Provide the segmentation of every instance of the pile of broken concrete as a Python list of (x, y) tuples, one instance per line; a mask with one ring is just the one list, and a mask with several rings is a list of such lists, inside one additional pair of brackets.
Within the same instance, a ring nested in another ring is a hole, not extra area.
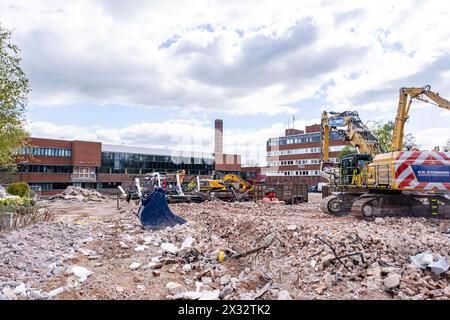
[(100, 202), (106, 197), (97, 191), (88, 188), (84, 188), (72, 186), (68, 186), (63, 192), (47, 199), (53, 201), (57, 200), (70, 201), (95, 201)]
[[(198, 204), (187, 203), (170, 205), (173, 212), (187, 220), (187, 223), (152, 231), (144, 230), (134, 215), (124, 214), (85, 224), (73, 225), (43, 224), (0, 238), (0, 250), (8, 262), (0, 271), (0, 289), (7, 298), (13, 297), (34, 299), (42, 297), (33, 294), (40, 289), (47, 298), (68, 299), (90, 298), (101, 299), (219, 299), (227, 300), (254, 299), (450, 299), (450, 274), (448, 270), (450, 239), (445, 221), (413, 218), (378, 218), (371, 222), (351, 217), (333, 217), (322, 214), (317, 203), (288, 206), (276, 206), (252, 203), (224, 203), (215, 201)], [(251, 254), (236, 258), (240, 254), (260, 248), (270, 234), (276, 234), (275, 240), (268, 246)], [(226, 253), (226, 260), (220, 264), (217, 258), (220, 249)], [(23, 294), (23, 284), (28, 288)], [(50, 273), (47, 264), (53, 266)], [(49, 240), (56, 244), (48, 246)]]

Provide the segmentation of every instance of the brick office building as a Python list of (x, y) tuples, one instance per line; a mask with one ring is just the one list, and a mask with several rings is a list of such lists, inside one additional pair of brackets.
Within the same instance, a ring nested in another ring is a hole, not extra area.
[(72, 141), (37, 138), (30, 138), (29, 147), (24, 148), (18, 164), (18, 172), (14, 177), (14, 181), (23, 181), (29, 183), (32, 188), (40, 191), (42, 195), (50, 195), (58, 193), (70, 185), (102, 190), (114, 189), (119, 185), (129, 184), (134, 176), (155, 172), (163, 173), (184, 170), (189, 175), (211, 175), (213, 171), (230, 172), (237, 173), (241, 170), (240, 155), (223, 153), (223, 120), (215, 120), (215, 134), (214, 153), (206, 153), (165, 149), (134, 147), (129, 146), (104, 144), (100, 142)]
[(50, 190), (57, 190), (64, 189), (69, 185), (76, 185), (95, 188), (97, 180), (97, 170), (101, 164), (101, 143), (97, 142), (75, 141), (55, 140), (51, 139), (31, 138), (30, 143), (32, 146), (24, 148), (20, 159), (16, 176), (16, 180), (27, 182), (36, 189), (40, 189), (45, 193)]
[[(320, 175), (321, 141), (321, 129), (320, 125), (306, 126), (305, 131), (294, 129), (286, 129), (284, 137), (270, 138), (267, 142), (267, 162), (268, 168), (265, 169), (267, 177), (293, 177), (299, 183), (304, 183), (310, 186), (316, 185), (320, 182), (326, 182)], [(340, 140), (333, 134), (330, 138), (330, 160), (337, 163), (337, 156), (349, 142)]]
[(30, 147), (24, 148), (18, 164), (18, 171), (15, 175), (15, 181), (23, 181), (29, 183), (33, 189), (40, 190), (42, 195), (56, 194), (70, 185), (102, 190), (115, 188), (120, 185), (129, 183), (134, 176), (154, 172), (168, 172), (180, 170), (185, 170), (188, 175), (208, 175), (212, 173), (215, 164), (213, 154), (159, 149), (109, 145), (98, 142), (72, 141), (36, 138), (30, 138)]

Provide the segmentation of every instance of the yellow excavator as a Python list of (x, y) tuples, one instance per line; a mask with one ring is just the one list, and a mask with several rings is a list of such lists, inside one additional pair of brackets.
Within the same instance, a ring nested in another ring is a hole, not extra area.
[(254, 189), (253, 185), (252, 185), (245, 180), (239, 176), (235, 174), (227, 174), (223, 177), (223, 181), (230, 187), (231, 185), (237, 192), (242, 193), (249, 191), (253, 191)]
[[(331, 187), (337, 191), (322, 200), (321, 209), (324, 213), (335, 215), (350, 213), (368, 219), (383, 216), (399, 215), (450, 218), (450, 153), (435, 151), (402, 151), (403, 147), (404, 127), (412, 102), (418, 100), (434, 104), (442, 108), (450, 110), (450, 102), (430, 90), (430, 85), (419, 88), (401, 88), (397, 114), (395, 121), (391, 150), (383, 150), (376, 137), (360, 120), (357, 112), (348, 111), (340, 113), (332, 112), (323, 114), (321, 123), (322, 127), (322, 168), (328, 175)], [(356, 148), (357, 153), (342, 157), (338, 169), (329, 168), (329, 146), (331, 134), (336, 139), (343, 138)]]
[(248, 191), (253, 191), (254, 187), (249, 183), (242, 178), (235, 174), (228, 174), (224, 175), (216, 172), (213, 175), (211, 179), (200, 179), (200, 191), (209, 191), (228, 190), (232, 187), (236, 191), (240, 193), (244, 193)]

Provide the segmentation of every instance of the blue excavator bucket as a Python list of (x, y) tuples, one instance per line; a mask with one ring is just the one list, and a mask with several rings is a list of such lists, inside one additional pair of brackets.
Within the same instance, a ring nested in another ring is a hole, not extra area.
[(154, 230), (161, 229), (167, 227), (172, 227), (178, 224), (183, 224), (187, 222), (186, 220), (172, 213), (172, 212), (168, 206), (166, 198), (164, 189), (160, 188), (156, 188), (153, 192), (148, 195), (144, 196), (141, 200), (141, 206), (139, 209), (138, 216), (140, 221), (145, 229), (149, 229)]

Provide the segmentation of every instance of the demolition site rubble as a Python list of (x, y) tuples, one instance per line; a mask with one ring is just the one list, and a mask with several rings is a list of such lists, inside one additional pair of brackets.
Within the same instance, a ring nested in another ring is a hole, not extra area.
[(59, 200), (68, 201), (102, 201), (106, 197), (99, 192), (95, 190), (84, 188), (72, 186), (68, 186), (63, 192), (47, 199), (50, 201), (55, 201)]
[[(321, 213), (319, 207), (320, 195), (310, 195), (310, 202), (296, 205), (258, 204), (253, 202), (227, 203), (217, 201), (171, 204), (170, 209), (188, 222), (156, 231), (143, 229), (136, 216), (137, 205), (124, 203), (119, 211), (115, 207), (115, 199), (99, 197), (103, 200), (94, 206), (83, 201), (71, 207), (52, 200), (48, 204), (56, 216), (54, 221), (40, 222), (25, 228), (0, 234), (0, 299), (220, 299), (224, 300), (289, 299), (450, 299), (450, 276), (444, 265), (449, 259), (450, 237), (446, 221), (418, 218), (378, 218), (374, 221), (365, 221), (352, 216), (333, 217)], [(72, 191), (61, 196), (80, 196)], [(438, 264), (444, 269), (431, 268), (432, 263)], [(217, 261), (219, 254), (223, 254), (222, 262)]]

